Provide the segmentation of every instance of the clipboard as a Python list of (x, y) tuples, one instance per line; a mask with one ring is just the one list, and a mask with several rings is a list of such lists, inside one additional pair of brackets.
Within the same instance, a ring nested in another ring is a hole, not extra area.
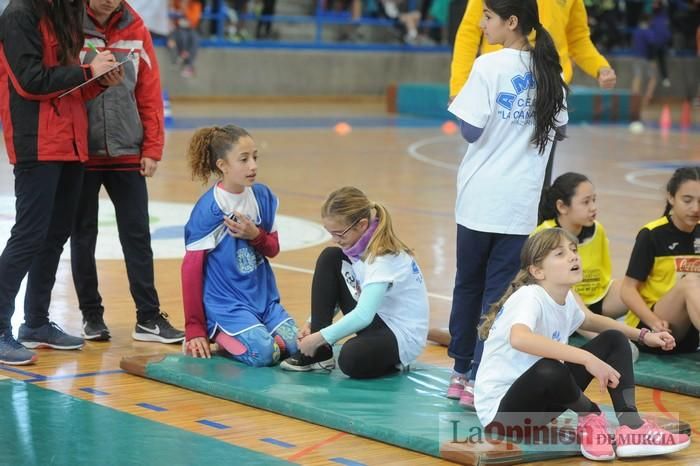
[(96, 76), (94, 76), (82, 83), (66, 91), (56, 98), (60, 99), (89, 84), (99, 79), (110, 72), (123, 66), (134, 58), (134, 48), (131, 48), (124, 59), (114, 65), (106, 71)]

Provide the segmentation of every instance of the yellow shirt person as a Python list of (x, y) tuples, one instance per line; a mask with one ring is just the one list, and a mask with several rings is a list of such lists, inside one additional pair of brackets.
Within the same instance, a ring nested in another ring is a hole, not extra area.
[[(570, 84), (573, 76), (573, 61), (577, 64), (582, 70), (599, 81), (599, 85), (604, 88), (613, 88), (616, 81), (615, 73), (608, 62), (597, 50), (590, 38), (587, 15), (583, 0), (539, 0), (538, 4), (540, 21), (550, 34), (558, 51), (565, 81)], [(478, 53), (484, 54), (500, 49), (498, 45), (490, 45), (482, 39), (482, 32), (479, 24), (483, 14), (484, 0), (469, 0), (467, 7), (456, 36), (451, 67), (450, 96), (454, 98), (465, 84)]]

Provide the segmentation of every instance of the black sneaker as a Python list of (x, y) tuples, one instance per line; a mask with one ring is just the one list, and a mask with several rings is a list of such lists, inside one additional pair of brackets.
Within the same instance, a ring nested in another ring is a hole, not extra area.
[(332, 349), (329, 345), (325, 345), (318, 348), (315, 355), (311, 357), (304, 355), (300, 350), (280, 363), (280, 368), (284, 370), (304, 372), (318, 370), (329, 372), (335, 368), (335, 361), (333, 355)]
[(91, 317), (83, 319), (83, 329), (82, 334), (85, 339), (95, 341), (108, 341), (111, 337), (110, 332), (104, 321), (102, 316), (91, 316)]
[(65, 350), (80, 349), (84, 344), (84, 340), (78, 337), (72, 336), (64, 332), (58, 325), (53, 322), (49, 323), (37, 328), (31, 328), (24, 324), (20, 326), (18, 334), (18, 341), (26, 347), (31, 349), (48, 347), (54, 349)]
[(185, 334), (183, 331), (175, 329), (169, 322), (165, 313), (160, 313), (153, 319), (146, 322), (136, 324), (132, 334), (132, 338), (139, 341), (167, 343), (178, 343), (184, 340)]

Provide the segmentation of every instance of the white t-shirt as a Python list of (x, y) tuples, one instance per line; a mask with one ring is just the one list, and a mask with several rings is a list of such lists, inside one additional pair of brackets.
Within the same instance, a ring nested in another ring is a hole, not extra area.
[(401, 363), (407, 365), (413, 362), (423, 350), (427, 341), (429, 310), (427, 291), (421, 271), (413, 257), (404, 252), (394, 255), (387, 254), (376, 258), (370, 263), (359, 261), (354, 261), (352, 267), (361, 289), (372, 283), (388, 283), (389, 287), (377, 313), (395, 335), (398, 345)]
[[(536, 92), (534, 76), (530, 69), (530, 52), (506, 48), (477, 58), (466, 84), (449, 107), (449, 111), (465, 122), (477, 128), (484, 128), (478, 140), (470, 144), (459, 168), (457, 180), (457, 196), (455, 212), (457, 223), (473, 230), (494, 233), (528, 235), (536, 228), (538, 203), (551, 146), (550, 141), (543, 155), (539, 154), (537, 147), (530, 142), (535, 130), (534, 107)], [(557, 117), (557, 126), (562, 126), (568, 122), (568, 114), (564, 109)]]
[[(235, 211), (241, 213), (257, 225), (261, 223), (259, 206), (256, 199), (253, 191), (251, 187), (245, 187), (243, 193), (232, 193), (217, 185), (214, 194), (215, 199), (220, 209), (227, 214), (231, 214)], [(276, 220), (271, 231), (270, 233), (277, 231)]]
[(510, 296), (496, 318), (484, 346), (483, 354), (475, 382), (475, 407), (479, 419), (484, 427), (493, 420), (503, 397), (511, 386), (518, 378), (538, 361), (541, 357), (519, 351), (513, 348), (510, 343), (510, 332), (513, 325), (522, 324), (530, 328), (532, 332), (566, 344), (570, 335), (583, 323), (585, 316), (575, 299), (571, 291), (567, 294), (564, 306), (559, 304), (539, 285), (528, 285), (520, 288)]

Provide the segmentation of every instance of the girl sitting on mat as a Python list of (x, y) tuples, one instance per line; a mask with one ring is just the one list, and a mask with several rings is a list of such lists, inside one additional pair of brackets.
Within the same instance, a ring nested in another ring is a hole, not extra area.
[(621, 280), (612, 280), (612, 267), (608, 239), (604, 228), (596, 219), (597, 212), (595, 187), (586, 176), (578, 173), (568, 172), (558, 177), (549, 188), (545, 188), (540, 205), (540, 215), (544, 220), (535, 231), (556, 227), (560, 227), (578, 238), (578, 252), (581, 258), (584, 279), (572, 288), (580, 296), (588, 309), (597, 314), (601, 314), (613, 318), (617, 318), (625, 314), (629, 308), (620, 300)]
[[(362, 191), (353, 187), (344, 187), (331, 193), (322, 207), (322, 222), (338, 246), (326, 248), (318, 258), (312, 282), (311, 319), (299, 334), (299, 352), (282, 362), (280, 368), (292, 371), (329, 370), (335, 366), (331, 345), (352, 334), (357, 334), (344, 343), (338, 357), (338, 363), (342, 372), (353, 378), (375, 378), (398, 370), (414, 361), (426, 345), (429, 307), (427, 293), (422, 274), (410, 250), (394, 233), (390, 214), (383, 205), (370, 201)], [(335, 323), (331, 323), (338, 308), (344, 316)]]
[(232, 125), (200, 129), (194, 133), (187, 152), (192, 175), (206, 183), (213, 174), (220, 179), (197, 202), (185, 227), (186, 254), (182, 266), (182, 287), (186, 326), (185, 352), (196, 357), (210, 357), (209, 340), (215, 341), (235, 359), (252, 366), (268, 366), (279, 360), (280, 352), (293, 355), (297, 350), (296, 340), (297, 330), (295, 323), (282, 306), (274, 275), (267, 258), (275, 256), (280, 251), (275, 219), (279, 201), (267, 186), (255, 182), (258, 170), (257, 162), (258, 152), (254, 141), (246, 130)]
[[(500, 300), (491, 306), (480, 328), (481, 338), (487, 337), (475, 385), (475, 406), (478, 417), (487, 432), (502, 432), (527, 427), (544, 426), (569, 408), (577, 413), (581, 452), (588, 459), (597, 460), (670, 453), (686, 448), (690, 442), (688, 435), (673, 434), (641, 418), (635, 404), (634, 377), (630, 347), (627, 338), (648, 346), (670, 351), (676, 343), (668, 332), (651, 333), (590, 312), (571, 288), (582, 279), (582, 268), (575, 237), (563, 229), (553, 228), (541, 231), (528, 238), (522, 250), (520, 270)], [(616, 451), (607, 432), (608, 423), (598, 406), (583, 393), (594, 377), (602, 390), (608, 389), (620, 426), (615, 433)], [(601, 333), (580, 348), (567, 345), (568, 337), (579, 328)]]
[[(667, 331), (673, 334), (677, 342), (674, 352), (685, 353), (697, 351), (699, 342), (700, 316), (700, 229), (698, 225), (700, 218), (700, 166), (678, 168), (667, 183), (667, 202), (663, 216), (645, 225), (638, 233), (622, 287), (622, 298), (630, 310), (626, 318), (627, 324), (637, 328), (654, 331)], [(655, 348), (640, 347), (641, 351), (658, 352)]]

